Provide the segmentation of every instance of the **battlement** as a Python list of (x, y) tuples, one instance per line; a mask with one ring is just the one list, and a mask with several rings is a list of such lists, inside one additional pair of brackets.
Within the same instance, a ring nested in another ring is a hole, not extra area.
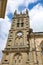
[(15, 10), (14, 15), (12, 19), (16, 18), (20, 18), (23, 17), (21, 18), (26, 17), (24, 18), (28, 17), (29, 18), (28, 12), (27, 8), (25, 13), (20, 12), (20, 14), (17, 13), (17, 10)]

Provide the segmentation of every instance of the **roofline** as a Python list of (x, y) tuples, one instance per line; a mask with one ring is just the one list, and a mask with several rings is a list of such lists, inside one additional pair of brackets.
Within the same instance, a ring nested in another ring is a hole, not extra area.
[(31, 38), (35, 38), (33, 37), (39, 38), (43, 38), (43, 32), (32, 32), (30, 35)]
[(43, 32), (32, 32), (35, 33), (43, 33)]

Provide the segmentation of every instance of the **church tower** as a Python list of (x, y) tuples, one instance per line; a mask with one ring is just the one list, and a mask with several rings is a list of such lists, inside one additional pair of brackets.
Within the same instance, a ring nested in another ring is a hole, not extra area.
[[(3, 56), (1, 62), (2, 60), (1, 65), (43, 65), (42, 63), (42, 59), (41, 61), (39, 61), (41, 64), (38, 64), (38, 60), (40, 59), (37, 60), (37, 56), (35, 44), (34, 45), (35, 39), (33, 33), (32, 33), (30, 37), (30, 33), (32, 32), (32, 29), (30, 29), (30, 25), (29, 20), (28, 11), (27, 9), (25, 14), (24, 12), (23, 15), (21, 11), (20, 14), (17, 14), (17, 11), (14, 12), (14, 17), (13, 15), (11, 29), (9, 31), (8, 38), (7, 42), (6, 47), (3, 51)], [(33, 43), (29, 40), (31, 40), (32, 37), (32, 41), (34, 38), (34, 42)], [(40, 54), (39, 55), (41, 58)]]
[(29, 21), (28, 11), (26, 9), (26, 13), (24, 14), (23, 15), (21, 11), (20, 14), (17, 14), (16, 10), (14, 13), (14, 15), (12, 23), (11, 28), (9, 31), (9, 33), (6, 47), (3, 52), (3, 54), (2, 65), (23, 65), (21, 64), (25, 65), (24, 64), (26, 65), (27, 62), (29, 62), (29, 50), (30, 46), (29, 45), (29, 41), (28, 37), (29, 31), (30, 26)]

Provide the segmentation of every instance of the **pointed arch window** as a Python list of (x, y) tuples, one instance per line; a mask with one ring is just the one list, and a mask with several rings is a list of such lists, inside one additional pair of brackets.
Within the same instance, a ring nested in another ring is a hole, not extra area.
[(17, 22), (17, 27), (23, 27), (24, 26), (24, 22), (21, 20), (20, 22), (19, 18)]
[(17, 63), (21, 63), (22, 58), (22, 54), (20, 53), (15, 53), (14, 57), (13, 58), (13, 65)]

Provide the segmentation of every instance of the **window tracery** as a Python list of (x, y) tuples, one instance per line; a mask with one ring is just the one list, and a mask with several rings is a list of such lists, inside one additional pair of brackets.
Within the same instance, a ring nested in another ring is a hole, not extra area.
[(15, 64), (20, 63), (22, 58), (22, 54), (20, 53), (16, 53), (13, 58), (13, 64)]

